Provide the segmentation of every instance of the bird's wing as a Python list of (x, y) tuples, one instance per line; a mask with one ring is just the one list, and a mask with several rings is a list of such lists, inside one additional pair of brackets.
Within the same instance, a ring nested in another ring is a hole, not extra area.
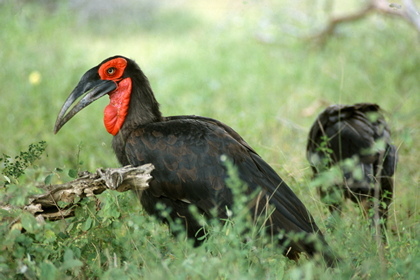
[[(226, 167), (221, 156), (224, 155), (232, 161), (237, 168), (239, 176), (248, 186), (247, 195), (260, 188), (262, 197), (267, 198), (270, 204), (274, 206), (275, 210), (271, 217), (275, 232), (282, 230), (298, 232), (318, 232), (317, 227), (304, 205), (268, 164), (232, 129), (219, 121), (207, 118), (191, 116), (168, 117), (164, 122), (153, 123), (140, 127), (128, 137), (126, 147), (126, 154), (131, 164), (136, 165), (151, 163), (155, 165), (155, 169), (152, 174), (154, 178), (148, 191), (155, 197), (161, 197), (175, 201), (180, 201), (194, 204), (204, 212), (209, 214), (214, 207), (219, 207), (219, 216), (223, 216), (226, 206), (230, 207), (233, 202), (232, 191), (226, 187), (225, 181), (228, 177)], [(264, 201), (255, 201), (252, 207), (258, 211), (264, 210)]]
[[(273, 225), (284, 225), (289, 224), (287, 227), (291, 229), (296, 226), (301, 230), (308, 232), (318, 232), (319, 230), (310, 214), (306, 208), (296, 195), (274, 170), (271, 166), (262, 159), (248, 144), (241, 136), (230, 127), (219, 121), (208, 118), (202, 118), (203, 121), (210, 122), (222, 128), (242, 146), (246, 149), (245, 158), (247, 160), (234, 162), (238, 169), (241, 179), (248, 184), (251, 189), (261, 188), (270, 205), (275, 206), (276, 211), (271, 216)], [(259, 204), (260, 209), (256, 210), (260, 213), (266, 210), (264, 205), (264, 201), (260, 201)], [(230, 156), (234, 159), (234, 154)]]

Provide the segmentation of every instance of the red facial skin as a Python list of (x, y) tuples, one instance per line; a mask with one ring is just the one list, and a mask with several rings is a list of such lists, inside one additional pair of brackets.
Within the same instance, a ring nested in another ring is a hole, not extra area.
[(127, 62), (124, 58), (116, 58), (105, 63), (99, 68), (98, 73), (102, 80), (111, 80), (115, 82), (117, 86), (115, 90), (109, 93), (110, 100), (110, 104), (105, 107), (104, 114), (104, 123), (106, 128), (109, 133), (115, 136), (123, 125), (126, 115), (127, 115), (132, 87), (132, 83), (131, 78), (122, 79)]

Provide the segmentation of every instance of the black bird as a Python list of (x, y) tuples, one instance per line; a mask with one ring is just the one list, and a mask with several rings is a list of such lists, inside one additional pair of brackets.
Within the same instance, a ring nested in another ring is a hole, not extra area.
[[(285, 236), (278, 241), (282, 245), (288, 242), (283, 254), (296, 261), (302, 251), (311, 256), (319, 251), (310, 237), (315, 237), (324, 247), (322, 254), (329, 265), (333, 265), (334, 257), (316, 223), (304, 205), (276, 173), (233, 129), (219, 121), (209, 118), (197, 116), (178, 116), (166, 117), (162, 115), (148, 80), (137, 64), (132, 60), (122, 56), (114, 56), (105, 60), (95, 67), (87, 71), (65, 102), (58, 116), (54, 129), (55, 133), (78, 112), (102, 96), (109, 95), (110, 104), (106, 106), (104, 113), (104, 123), (108, 132), (113, 135), (113, 148), (120, 164), (137, 166), (150, 163), (155, 166), (149, 188), (140, 195), (141, 204), (147, 212), (165, 220), (156, 208), (159, 203), (171, 210), (170, 215), (172, 220), (183, 219), (188, 237), (194, 238), (198, 246), (201, 226), (189, 211), (189, 205), (195, 205), (201, 215), (212, 217), (213, 209), (217, 209), (217, 216), (222, 219), (227, 217), (226, 207), (231, 208), (234, 198), (230, 188), (226, 186), (227, 170), (224, 158), (229, 159), (237, 169), (240, 179), (247, 184), (246, 195), (250, 194), (260, 188), (259, 196), (251, 201), (250, 212), (260, 214), (267, 212), (267, 202), (275, 209), (266, 222), (267, 231), (276, 236), (283, 232)], [(305, 235), (301, 240), (288, 238), (294, 233)], [(71, 105), (82, 95), (81, 100), (66, 114)]]
[[(314, 177), (336, 165), (340, 166), (343, 177), (329, 186), (322, 186), (318, 188), (322, 200), (328, 204), (331, 213), (341, 213), (342, 202), (347, 198), (361, 205), (367, 217), (373, 208), (372, 199), (375, 195), (375, 183), (377, 187), (377, 196), (380, 200), (379, 207), (379, 218), (383, 219), (382, 231), (386, 230), (386, 221), (388, 217), (388, 210), (393, 194), (393, 176), (397, 162), (397, 151), (395, 146), (391, 144), (391, 132), (384, 118), (382, 109), (376, 104), (366, 103), (360, 103), (353, 105), (332, 105), (325, 109), (318, 117), (310, 129), (307, 146), (307, 158), (311, 165)], [(374, 218), (370, 224), (374, 225)], [(352, 165), (349, 160), (354, 160)]]

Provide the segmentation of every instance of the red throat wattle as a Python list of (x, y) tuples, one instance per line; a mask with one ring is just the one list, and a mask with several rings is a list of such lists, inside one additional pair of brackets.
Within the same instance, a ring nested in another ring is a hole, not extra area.
[(118, 88), (109, 94), (110, 104), (105, 107), (104, 114), (104, 123), (106, 128), (109, 133), (115, 136), (118, 132), (122, 126), (125, 120), (128, 111), (131, 92), (132, 87), (132, 83), (131, 78), (125, 78), (118, 83)]

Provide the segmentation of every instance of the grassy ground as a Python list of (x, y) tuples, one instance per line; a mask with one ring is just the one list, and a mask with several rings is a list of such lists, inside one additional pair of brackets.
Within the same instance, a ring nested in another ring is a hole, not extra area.
[[(67, 124), (58, 135), (53, 135), (53, 126), (60, 107), (83, 73), (107, 57), (120, 54), (136, 59), (149, 78), (164, 115), (194, 114), (216, 118), (228, 124), (241, 134), (278, 172), (308, 207), (327, 237), (331, 245), (346, 260), (338, 269), (326, 271), (305, 258), (298, 264), (288, 261), (269, 245), (250, 247), (223, 228), (217, 229), (205, 246), (194, 250), (188, 242), (172, 238), (166, 228), (142, 213), (139, 205), (130, 195), (109, 193), (101, 197), (104, 208), (97, 213), (93, 202), (88, 202), (74, 220), (40, 226), (22, 213), (22, 223), (33, 228), (26, 235), (11, 231), (6, 223), (1, 225), (0, 275), (33, 279), (48, 275), (52, 277), (96, 277), (199, 279), (382, 279), (417, 279), (420, 272), (419, 227), (419, 146), (420, 60), (418, 34), (408, 25), (398, 19), (375, 16), (344, 26), (322, 47), (302, 38), (325, 25), (324, 2), (303, 1), (266, 1), (259, 3), (252, 1), (213, 1), (211, 5), (204, 1), (196, 1), (194, 5), (167, 3), (128, 7), (123, 5), (110, 8), (81, 7), (76, 5), (53, 6), (53, 2), (43, 1), (43, 5), (14, 1), (0, 1), (0, 56), (2, 63), (0, 70), (0, 116), (2, 120), (0, 139), (0, 154), (17, 155), (31, 144), (44, 140), (48, 144), (45, 154), (21, 178), (16, 191), (34, 182), (41, 182), (58, 168), (65, 170), (118, 166), (111, 147), (111, 138), (102, 125), (102, 112), (108, 100), (99, 100)], [(334, 234), (326, 228), (328, 214), (310, 184), (310, 172), (305, 156), (306, 136), (315, 117), (327, 104), (369, 102), (378, 103), (388, 112), (387, 116), (400, 157), (395, 180), (395, 195), (388, 234), (389, 242), (382, 261), (364, 219), (353, 205), (348, 204), (346, 217)], [(70, 180), (65, 171), (54, 175), (53, 182)], [(338, 13), (353, 9), (348, 0)]]

